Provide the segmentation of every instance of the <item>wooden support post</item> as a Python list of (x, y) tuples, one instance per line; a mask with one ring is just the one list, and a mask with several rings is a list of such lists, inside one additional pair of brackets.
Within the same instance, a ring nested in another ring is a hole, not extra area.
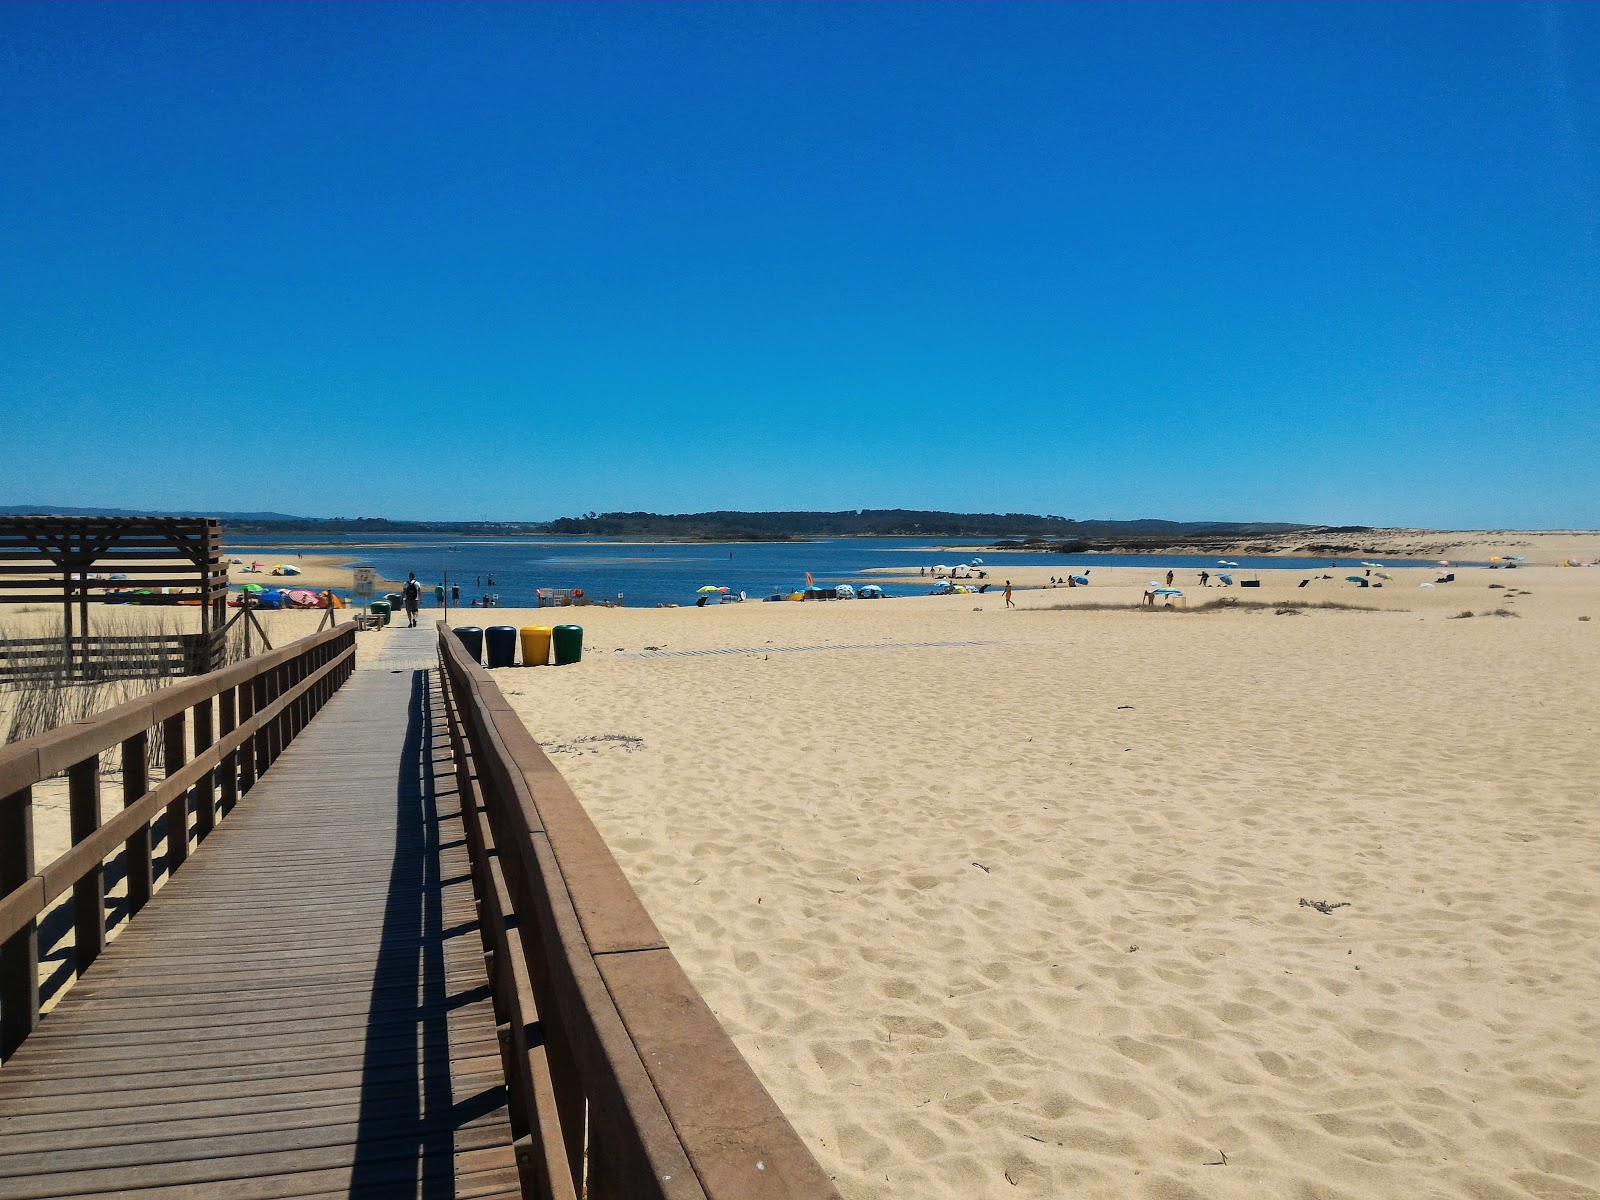
[[(239, 764), (239, 794), (245, 794), (253, 787), (257, 774), (257, 762), (259, 735), (253, 735), (242, 744), (238, 754)], [(238, 690), (239, 704), (239, 715), (241, 724), (250, 722), (257, 710), (257, 694), (256, 681), (250, 680), (240, 685)]]
[[(150, 825), (146, 822), (128, 838), (125, 844), (130, 916), (138, 913), (149, 900), (153, 889), (152, 846)], [(133, 805), (148, 792), (148, 731), (142, 731), (121, 742), (123, 804), (125, 808)]]
[[(267, 733), (267, 753), (266, 766), (270, 767), (276, 760), (282, 748), (285, 717), (281, 708), (278, 715), (269, 722)], [(267, 702), (271, 704), (279, 699), (283, 694), (282, 677), (284, 669), (281, 665), (272, 669), (266, 673)]]
[[(81, 975), (95, 960), (105, 946), (105, 891), (103, 863), (97, 863), (73, 885), (75, 956), (76, 973)], [(97, 833), (101, 823), (101, 814), (98, 754), (70, 766), (68, 770), (70, 833), (72, 843), (76, 845)]]
[[(169, 878), (186, 862), (188, 850), (188, 792), (169, 803), (166, 810), (167, 871)], [(169, 778), (187, 763), (185, 740), (186, 713), (180, 712), (163, 720), (163, 750), (166, 774)]]
[[(220, 765), (220, 811), (225, 816), (230, 813), (236, 804), (239, 792), (239, 782), (238, 771), (240, 755), (236, 752), (224, 756)], [(237, 728), (237, 689), (229, 688), (219, 694), (220, 708), (220, 735), (225, 737)]]
[[(254, 753), (255, 759), (252, 783), (264, 774), (270, 762), (271, 722), (267, 722), (258, 731), (254, 738)], [(253, 695), (251, 709), (252, 713), (262, 713), (270, 701), (270, 691), (265, 673), (255, 677), (250, 684)]]
[(91, 666), (90, 636), (88, 611), (89, 591), (88, 572), (85, 570), (80, 572), (80, 597), (81, 655), (83, 678), (88, 679), (92, 677)]
[(63, 642), (62, 679), (71, 680), (74, 676), (73, 616), (71, 578), (71, 570), (64, 570), (62, 591), (63, 605)]
[[(9, 1057), (37, 1026), (39, 1015), (38, 940), (36, 921), (31, 920), (0, 946), (0, 1058)], [(0, 799), (0, 897), (27, 883), (34, 873), (34, 848), (31, 787)]]
[[(195, 799), (197, 840), (202, 840), (210, 834), (215, 826), (215, 799), (214, 772), (209, 772), (197, 782), (193, 791)], [(197, 758), (214, 743), (214, 702), (209, 698), (196, 703), (194, 710), (193, 749)]]

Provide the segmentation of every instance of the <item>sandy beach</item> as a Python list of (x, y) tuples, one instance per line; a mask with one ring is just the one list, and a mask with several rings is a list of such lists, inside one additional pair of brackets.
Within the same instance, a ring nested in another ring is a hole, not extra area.
[[(1381, 589), (1266, 570), (1260, 588), (1202, 589), (1180, 577), (1192, 609), (1141, 609), (1148, 568), (1096, 568), (1090, 588), (1020, 590), (1010, 611), (999, 594), (671, 609), (454, 610), (452, 623), (583, 624), (585, 660), (576, 667), (497, 671), (498, 681), (584, 801), (685, 967), (786, 1113), (850, 1200), (1004, 1197), (1579, 1197), (1600, 1195), (1597, 996), (1600, 973), (1600, 791), (1593, 752), (1600, 695), (1600, 569), (1460, 570), (1456, 583), (1422, 588), (1437, 572), (1397, 569)], [(40, 857), (66, 848), (61, 798), (39, 789)], [(275, 642), (314, 629), (320, 613), (261, 613)], [(1053, 571), (998, 568), (1023, 588)], [(358, 639), (368, 661), (389, 633)]]
[[(225, 553), (230, 562), (238, 558), (242, 563), (230, 565), (229, 582), (235, 587), (243, 583), (256, 582), (268, 586), (320, 588), (329, 587), (349, 589), (354, 585), (353, 571), (347, 564), (359, 560), (359, 554), (297, 554), (287, 558), (247, 548), (242, 550), (229, 549)], [(271, 569), (280, 563), (286, 563), (299, 569), (300, 574), (293, 576), (272, 576)], [(378, 586), (382, 588), (398, 587), (398, 581), (378, 580)], [(262, 568), (258, 574), (246, 570), (252, 563), (260, 563)]]
[(1019, 592), (1014, 612), (997, 595), (698, 609), (472, 613), (469, 618), (516, 624), (571, 617), (587, 627), (584, 664), (499, 674), (502, 686), (581, 795), (692, 977), (847, 1197), (1593, 1196), (1600, 1185), (1600, 1109), (1595, 1105), (1599, 806), (1593, 750), (1600, 682), (1599, 570), (1463, 571), (1457, 584), (1421, 589), (1430, 572), (1402, 572), (1383, 590), (1325, 583), (1312, 596), (1375, 609), (1276, 611), (1305, 595), (1296, 572), (1266, 573), (1257, 609), (1148, 612), (1053, 607), (1137, 602), (1147, 571), (1086, 589)]

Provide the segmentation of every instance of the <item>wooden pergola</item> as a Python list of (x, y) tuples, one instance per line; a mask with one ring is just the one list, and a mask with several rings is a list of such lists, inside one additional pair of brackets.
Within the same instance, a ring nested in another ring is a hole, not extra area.
[[(62, 637), (13, 640), (1, 646), (5, 660), (0, 668), (7, 676), (54, 674), (66, 679), (115, 679), (138, 641), (138, 654), (146, 664), (153, 648), (168, 661), (171, 674), (201, 674), (221, 667), (228, 580), (222, 549), (220, 521), (212, 518), (26, 517), (0, 517), (0, 605), (60, 604), (63, 617)], [(199, 607), (199, 631), (166, 637), (95, 637), (89, 631), (89, 604), (107, 603)]]

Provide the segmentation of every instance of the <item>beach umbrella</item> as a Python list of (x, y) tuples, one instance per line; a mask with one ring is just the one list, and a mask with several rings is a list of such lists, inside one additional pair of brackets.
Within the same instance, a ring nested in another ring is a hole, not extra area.
[(716, 585), (706, 585), (697, 589), (698, 593), (703, 594), (708, 594), (727, 590), (724, 588), (720, 588)]
[(243, 592), (253, 592), (258, 593), (264, 590), (263, 585), (255, 583), (247, 583), (240, 585), (239, 590)]
[(975, 557), (971, 559), (972, 565), (980, 565), (984, 562), (983, 558), (979, 557)]

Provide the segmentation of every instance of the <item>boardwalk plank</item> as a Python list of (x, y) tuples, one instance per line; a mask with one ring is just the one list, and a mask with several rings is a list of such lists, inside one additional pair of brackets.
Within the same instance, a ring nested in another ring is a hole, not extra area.
[[(0, 1073), (0, 1198), (91, 1196), (162, 1200), (220, 1196), (248, 1200), (352, 1196), (514, 1196), (519, 1194), (496, 1037), (449, 759), (434, 742), (437, 704), (424, 673), (378, 669), (357, 673), (72, 989)], [(438, 796), (431, 791), (434, 768), (445, 774)]]

